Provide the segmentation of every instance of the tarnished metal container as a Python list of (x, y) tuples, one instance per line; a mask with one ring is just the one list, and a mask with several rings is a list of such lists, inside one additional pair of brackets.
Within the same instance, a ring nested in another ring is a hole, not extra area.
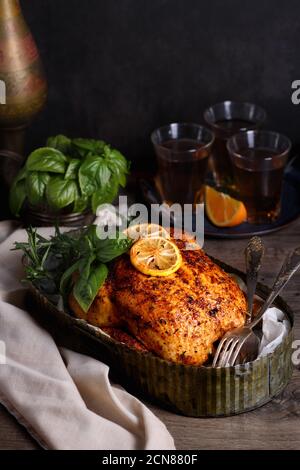
[[(53, 332), (59, 331), (61, 337), (68, 341), (68, 346), (80, 352), (87, 353), (109, 364), (122, 385), (134, 393), (149, 399), (162, 406), (184, 415), (196, 417), (210, 417), (229, 416), (252, 410), (265, 404), (281, 391), (287, 384), (291, 376), (293, 368), (291, 360), (293, 332), (293, 314), (291, 310), (282, 298), (278, 297), (274, 305), (284, 311), (291, 323), (291, 329), (288, 335), (273, 353), (249, 363), (225, 368), (200, 367), (175, 364), (164, 360), (151, 353), (137, 351), (111, 338), (99, 329), (73, 317), (68, 313), (59, 311), (51, 302), (32, 286), (30, 288), (31, 296), (42, 320), (44, 319)], [(226, 272), (236, 274), (245, 280), (244, 274), (214, 259)], [(257, 290), (259, 296), (265, 299), (271, 290), (259, 283)]]
[(63, 209), (58, 212), (54, 212), (47, 206), (41, 207), (35, 207), (28, 205), (25, 209), (22, 214), (22, 218), (24, 222), (25, 226), (42, 227), (51, 227), (57, 225), (67, 227), (71, 227), (76, 228), (85, 226), (91, 224), (95, 219), (95, 215), (88, 210), (82, 213), (73, 213), (68, 209)]

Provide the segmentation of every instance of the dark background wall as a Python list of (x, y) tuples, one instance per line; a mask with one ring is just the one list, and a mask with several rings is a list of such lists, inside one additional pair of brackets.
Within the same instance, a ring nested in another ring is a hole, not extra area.
[(40, 49), (50, 86), (48, 105), (32, 127), (28, 139), (28, 148), (43, 144), (47, 136), (56, 133), (66, 133), (74, 136), (101, 137), (118, 147), (140, 168), (154, 158), (148, 136), (155, 127), (176, 120), (201, 122), (203, 110), (209, 105), (224, 99), (247, 100), (263, 105), (269, 114), (268, 127), (288, 134), (295, 143), (300, 143), (300, 108), (291, 104), (291, 82), (300, 77), (300, 4), (298, 0), (124, 0), (22, 0), (25, 15)]

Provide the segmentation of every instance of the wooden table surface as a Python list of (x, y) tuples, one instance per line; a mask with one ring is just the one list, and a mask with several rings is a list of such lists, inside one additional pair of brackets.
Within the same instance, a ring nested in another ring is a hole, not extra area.
[[(149, 406), (155, 414), (164, 422), (175, 439), (176, 447), (181, 450), (188, 449), (300, 449), (300, 366), (295, 369), (291, 382), (282, 394), (260, 409), (241, 415), (227, 418), (209, 419), (190, 418), (179, 416), (153, 406)], [(285, 254), (292, 248), (300, 245), (300, 220), (279, 232), (264, 237), (266, 248), (264, 263), (260, 280), (266, 284), (271, 285), (274, 275), (279, 268)], [(21, 426), (0, 406), (0, 449), (38, 449), (39, 447)], [(208, 253), (240, 269), (244, 270), (243, 252), (246, 242), (245, 240), (234, 241), (212, 240), (207, 239), (204, 248)], [(300, 272), (294, 278), (284, 292), (283, 296), (294, 310), (296, 327), (295, 332), (295, 338), (300, 340)]]

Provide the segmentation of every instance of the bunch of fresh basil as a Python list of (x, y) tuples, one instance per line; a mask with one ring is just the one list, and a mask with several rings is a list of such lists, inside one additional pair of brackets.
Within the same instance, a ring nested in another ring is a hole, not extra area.
[(10, 208), (12, 213), (18, 217), (26, 199), (32, 206), (46, 205), (55, 212), (70, 206), (70, 212), (81, 213), (91, 208), (94, 213), (101, 204), (112, 202), (117, 195), (120, 187), (125, 187), (127, 176), (129, 172), (129, 163), (121, 153), (101, 140), (85, 139), (71, 139), (62, 135), (49, 138), (44, 148), (39, 148), (30, 154), (25, 165), (15, 179), (10, 192)]
[(57, 227), (55, 236), (47, 239), (38, 234), (36, 230), (31, 228), (27, 229), (28, 241), (24, 243), (15, 243), (15, 249), (23, 251), (27, 259), (26, 268), (26, 279), (31, 282), (46, 295), (51, 298), (61, 295), (67, 304), (68, 295), (71, 291), (82, 309), (87, 312), (108, 274), (108, 263), (129, 250), (132, 241), (118, 231), (114, 239), (102, 239), (97, 236), (97, 227), (93, 225), (79, 232), (61, 233)]

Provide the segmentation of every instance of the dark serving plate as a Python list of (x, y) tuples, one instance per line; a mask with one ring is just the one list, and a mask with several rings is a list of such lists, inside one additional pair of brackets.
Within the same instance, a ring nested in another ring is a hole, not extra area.
[(220, 238), (247, 238), (254, 235), (263, 235), (277, 231), (289, 225), (300, 217), (300, 174), (299, 176), (299, 180), (292, 174), (285, 177), (283, 188), (282, 201), (282, 208), (281, 213), (277, 221), (269, 224), (259, 225), (250, 224), (246, 222), (238, 226), (229, 228), (221, 228), (214, 226), (205, 216), (205, 223), (204, 228), (205, 232), (205, 236)]
[[(205, 216), (204, 228), (205, 236), (210, 237), (228, 239), (234, 239), (247, 238), (256, 235), (263, 235), (280, 230), (289, 225), (300, 217), (300, 171), (292, 167), (285, 175), (282, 198), (282, 208), (281, 213), (277, 221), (273, 223), (262, 225), (258, 225), (250, 224), (246, 222), (238, 226), (229, 228), (222, 228), (214, 226)], [(158, 200), (159, 196), (157, 192), (154, 188), (153, 182), (149, 180), (143, 180), (141, 183), (141, 188), (144, 199), (150, 204), (155, 203), (162, 203)]]

